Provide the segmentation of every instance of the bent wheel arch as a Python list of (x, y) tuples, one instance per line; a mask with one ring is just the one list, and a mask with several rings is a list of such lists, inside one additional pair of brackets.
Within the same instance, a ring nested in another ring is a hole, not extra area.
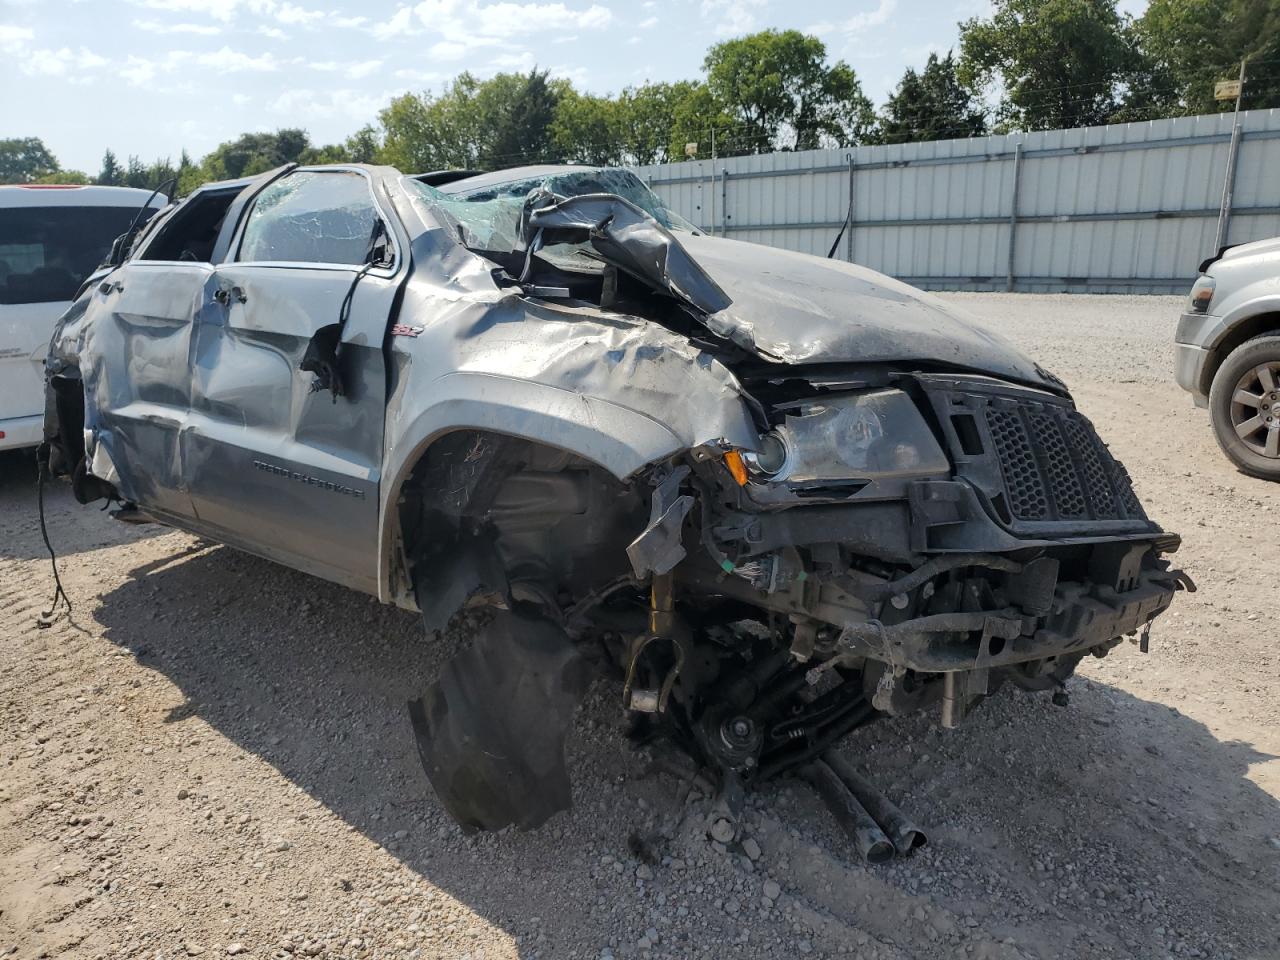
[(566, 454), (592, 465), (617, 482), (624, 482), (648, 465), (668, 458), (689, 447), (687, 442), (650, 417), (610, 402), (535, 383), (483, 375), (450, 375), (452, 397), (426, 409), (394, 439), (388, 430), (386, 467), (381, 493), (379, 544), (379, 599), (412, 610), (418, 609), (408, 571), (402, 510), (406, 485), (437, 445), (460, 434), (500, 436)]

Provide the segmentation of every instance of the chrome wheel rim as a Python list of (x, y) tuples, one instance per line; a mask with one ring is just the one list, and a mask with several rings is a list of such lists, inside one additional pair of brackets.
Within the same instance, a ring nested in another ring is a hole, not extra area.
[(1237, 382), (1231, 400), (1231, 424), (1239, 440), (1254, 453), (1270, 459), (1280, 459), (1280, 360), (1260, 364), (1247, 371)]

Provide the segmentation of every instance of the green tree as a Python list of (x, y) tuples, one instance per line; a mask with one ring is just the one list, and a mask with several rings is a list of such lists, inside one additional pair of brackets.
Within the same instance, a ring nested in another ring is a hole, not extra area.
[(371, 124), (367, 124), (345, 139), (344, 147), (350, 162), (371, 164), (380, 162), (379, 157), (381, 150), (381, 144), (377, 128)]
[(874, 113), (852, 68), (843, 62), (827, 65), (825, 45), (817, 38), (792, 30), (784, 31), (769, 30), (712, 45), (704, 62), (708, 89), (713, 100), (736, 122), (726, 138), (723, 153), (756, 153), (779, 149), (810, 149), (829, 144), (852, 144), (861, 142), (874, 127)]
[(202, 160), (201, 167), (206, 180), (236, 179), (264, 172), (287, 163), (298, 162), (311, 146), (306, 131), (298, 128), (285, 128), (272, 133), (246, 133), (234, 140), (222, 143)]
[(718, 111), (701, 82), (682, 81), (674, 83), (651, 83), (623, 89), (616, 98), (583, 94), (569, 88), (561, 95), (552, 127), (552, 153), (566, 161), (600, 165), (649, 164), (685, 159), (684, 144), (701, 141), (700, 152), (710, 153), (707, 132), (712, 125), (728, 129), (733, 119)]
[(341, 143), (310, 147), (302, 153), (298, 159), (298, 163), (310, 165), (315, 164), (348, 163), (353, 162), (345, 144)]
[(478, 162), (478, 127), (475, 102), (480, 81), (465, 71), (453, 80), (438, 97), (428, 92), (402, 95), (393, 99), (379, 114), (383, 135), (383, 160), (406, 172), (423, 172), (438, 169), (475, 167)]
[(985, 114), (971, 92), (958, 81), (953, 55), (949, 51), (945, 58), (939, 58), (936, 53), (931, 53), (923, 70), (918, 73), (909, 67), (882, 110), (878, 139), (885, 144), (980, 136), (988, 132)]
[(82, 171), (65, 169), (61, 169), (43, 175), (34, 182), (44, 184), (65, 184), (86, 185), (94, 183), (93, 179)]
[(31, 183), (59, 170), (57, 159), (39, 138), (19, 138), (0, 139), (0, 183), (10, 184)]
[(1117, 107), (1116, 95), (1124, 79), (1133, 52), (1114, 0), (995, 0), (991, 18), (971, 18), (960, 25), (961, 54), (958, 71), (961, 82), (973, 89), (999, 84), (1004, 95), (996, 113), (1000, 120), (1015, 127), (1030, 130), (1076, 127), (1106, 122)]
[(118, 186), (123, 182), (123, 171), (113, 151), (107, 149), (104, 153), (100, 170), (96, 180), (97, 185)]
[(130, 155), (127, 159), (123, 174), (122, 185), (135, 188), (143, 188), (148, 186), (148, 173), (146, 164), (136, 155)]
[(685, 143), (699, 143), (698, 156), (710, 156), (710, 138), (707, 133), (712, 127), (728, 130), (733, 126), (733, 117), (718, 104), (705, 83), (697, 81), (679, 81), (672, 83), (651, 83), (623, 90), (618, 99), (620, 135), (625, 145), (629, 162), (640, 164), (671, 162), (686, 159)]
[(497, 102), (490, 105), (495, 123), (482, 163), (487, 166), (500, 167), (524, 163), (546, 162), (553, 159), (551, 128), (562, 91), (548, 81), (548, 72), (534, 69), (518, 83), (511, 99), (499, 107)]
[(604, 166), (621, 164), (625, 162), (618, 102), (610, 97), (589, 95), (570, 89), (559, 100), (550, 130), (551, 141), (556, 154), (565, 161)]
[(1280, 107), (1280, 3), (1275, 0), (1152, 0), (1134, 26), (1138, 48), (1151, 65), (1151, 74), (1160, 80), (1149, 89), (1139, 86), (1130, 97), (1135, 107), (1144, 107), (1160, 115), (1212, 112), (1233, 109), (1235, 102), (1214, 100), (1214, 86), (1216, 81), (1237, 78), (1241, 58), (1249, 58), (1242, 104), (1245, 109)]
[(412, 173), (436, 169), (504, 166), (555, 159), (554, 123), (558, 102), (571, 90), (566, 81), (550, 81), (545, 72), (535, 70), (528, 74), (502, 73), (483, 81), (466, 72), (458, 75), (440, 94), (406, 94), (396, 98), (379, 115), (383, 130), (382, 160)]
[(203, 162), (197, 163), (192, 160), (185, 149), (182, 152), (177, 173), (178, 179), (178, 195), (184, 196), (189, 194), (211, 178), (206, 176)]

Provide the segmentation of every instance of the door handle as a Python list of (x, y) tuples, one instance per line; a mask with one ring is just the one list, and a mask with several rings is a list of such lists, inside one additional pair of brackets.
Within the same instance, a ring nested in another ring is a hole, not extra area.
[(214, 300), (220, 304), (224, 305), (228, 305), (233, 302), (242, 304), (247, 302), (247, 298), (242, 288), (238, 286), (234, 286), (228, 289), (223, 288), (218, 289), (214, 294)]

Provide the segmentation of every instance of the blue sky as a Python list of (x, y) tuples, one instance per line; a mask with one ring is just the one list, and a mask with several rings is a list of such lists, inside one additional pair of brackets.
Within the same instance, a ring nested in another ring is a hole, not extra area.
[[(987, 0), (420, 0), (346, 0), (325, 4), (316, 0), (0, 0), (0, 137), (40, 136), (66, 166), (96, 172), (104, 147), (150, 160), (188, 150), (195, 158), (243, 131), (303, 125), (317, 142), (337, 141), (366, 122), (396, 93), (435, 88), (465, 68), (482, 75), (537, 65), (572, 79), (580, 89), (611, 93), (629, 84), (696, 77), (706, 48), (715, 41), (765, 27), (798, 28), (823, 38), (830, 54), (852, 64), (869, 96), (880, 104), (907, 66), (921, 66), (931, 50), (944, 52), (955, 44), (957, 21), (987, 11)], [(1122, 0), (1121, 8), (1137, 14), (1146, 0)]]

